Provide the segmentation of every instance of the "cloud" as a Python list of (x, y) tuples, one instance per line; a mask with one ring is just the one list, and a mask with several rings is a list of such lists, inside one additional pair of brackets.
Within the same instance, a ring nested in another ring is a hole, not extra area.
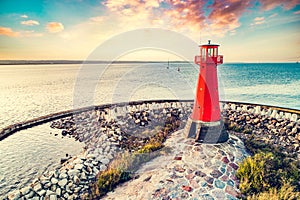
[(22, 15), (19, 17), (24, 18), (28, 18), (28, 16), (26, 15)]
[(13, 31), (11, 28), (5, 27), (0, 27), (0, 35), (4, 35), (10, 37), (16, 37), (20, 36), (20, 33), (18, 32)]
[(271, 18), (278, 16), (278, 13), (275, 13), (271, 15), (268, 17)]
[(29, 20), (25, 21), (22, 21), (21, 24), (23, 25), (30, 26), (39, 25), (39, 22), (34, 20)]
[(163, 17), (164, 15), (168, 17), (168, 22), (169, 22), (171, 26), (175, 26), (175, 28), (180, 29), (184, 28), (192, 30), (197, 31), (204, 28), (205, 26), (205, 18), (204, 9), (205, 1), (197, 0), (189, 0), (185, 1), (177, 0), (167, 0), (166, 3), (167, 3), (169, 8), (164, 11), (163, 12)]
[(271, 10), (276, 7), (279, 6), (283, 7), (284, 9), (289, 10), (293, 8), (297, 5), (300, 4), (300, 1), (298, 0), (285, 0), (287, 1), (279, 0), (259, 0), (261, 4), (263, 9), (266, 10)]
[(259, 25), (265, 23), (265, 18), (263, 17), (256, 17), (253, 21), (254, 23), (250, 25)]
[(292, 13), (297, 15), (300, 14), (300, 10), (296, 11)]
[(62, 23), (56, 22), (49, 22), (46, 26), (46, 30), (51, 33), (56, 33), (60, 32), (64, 30), (64, 27)]
[(29, 30), (31, 31), (22, 31), (20, 35), (22, 37), (41, 37), (44, 35), (41, 33), (37, 33), (33, 30)]
[(95, 23), (103, 22), (105, 22), (103, 21), (107, 18), (103, 16), (97, 16), (95, 17), (91, 17), (89, 20), (92, 22), (97, 22)]
[(248, 8), (252, 6), (252, 1), (250, 0), (245, 0), (241, 1), (235, 0), (229, 0), (219, 1), (215, 0), (213, 4), (208, 7), (211, 8), (211, 12), (208, 17), (208, 21), (210, 28), (212, 32), (221, 36), (230, 31), (235, 29), (239, 27), (240, 25), (239, 19), (242, 15)]

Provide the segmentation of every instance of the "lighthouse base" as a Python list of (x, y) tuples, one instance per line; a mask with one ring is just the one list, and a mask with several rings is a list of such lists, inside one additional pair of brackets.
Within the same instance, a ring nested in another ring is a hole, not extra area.
[(228, 133), (225, 129), (222, 121), (212, 122), (204, 122), (196, 120), (191, 120), (193, 119), (189, 118), (185, 127), (184, 132), (184, 133), (187, 138), (194, 138), (197, 142), (214, 144), (217, 143), (222, 143), (227, 141), (229, 137)]

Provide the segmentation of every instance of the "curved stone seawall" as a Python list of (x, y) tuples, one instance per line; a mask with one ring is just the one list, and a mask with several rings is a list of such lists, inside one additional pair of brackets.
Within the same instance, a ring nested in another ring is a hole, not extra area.
[[(153, 101), (138, 101), (122, 103), (114, 104), (107, 104), (95, 106), (92, 106), (64, 111), (43, 116), (22, 122), (11, 125), (4, 128), (0, 130), (0, 141), (12, 134), (18, 131), (33, 127), (48, 122), (77, 114), (88, 111), (113, 107), (121, 107), (127, 105), (137, 105), (145, 103), (163, 103), (170, 102), (168, 103), (179, 102), (189, 102), (193, 103), (193, 100), (159, 100)], [(276, 118), (289, 118), (293, 121), (297, 121), (300, 117), (300, 110), (290, 109), (280, 107), (264, 105), (255, 104), (238, 102), (224, 101), (219, 101), (223, 104), (231, 104), (233, 109), (237, 106), (242, 106), (242, 110), (246, 111), (245, 110), (245, 106), (250, 106), (254, 110), (252, 111), (258, 113), (258, 110), (261, 110), (261, 114), (264, 115), (266, 114)], [(238, 107), (238, 112), (240, 109)]]
[[(58, 113), (16, 125), (4, 130), (4, 137), (9, 135), (16, 131), (31, 127), (46, 122), (53, 121), (51, 127), (62, 129), (61, 136), (69, 136), (85, 143), (85, 150), (80, 154), (70, 159), (59, 167), (49, 172), (45, 172), (42, 176), (37, 178), (28, 186), (15, 191), (9, 194), (6, 199), (73, 199), (80, 199), (85, 193), (89, 192), (89, 185), (95, 181), (98, 173), (105, 170), (117, 153), (127, 149), (131, 150), (131, 147), (138, 147), (143, 144), (149, 135), (158, 127), (162, 127), (168, 118), (174, 117), (181, 121), (181, 128), (183, 128), (188, 117), (192, 110), (193, 102), (189, 100), (163, 100), (159, 101), (143, 101), (95, 106)], [(300, 128), (299, 111), (253, 104), (233, 102), (221, 102), (221, 107), (224, 119), (234, 126), (243, 130), (251, 130), (251, 133), (258, 134), (263, 138), (271, 136), (270, 141), (277, 142), (271, 138), (276, 138), (276, 133), (280, 133), (283, 142), (287, 140), (294, 145), (292, 151), (300, 153), (299, 146), (300, 136), (299, 132)]]

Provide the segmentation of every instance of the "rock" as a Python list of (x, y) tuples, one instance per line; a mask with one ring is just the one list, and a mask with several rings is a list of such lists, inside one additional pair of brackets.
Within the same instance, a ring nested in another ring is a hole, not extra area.
[(83, 169), (84, 165), (82, 164), (76, 164), (74, 168), (76, 170), (82, 171), (81, 170)]
[(25, 198), (28, 199), (32, 199), (34, 197), (35, 193), (35, 192), (31, 190), (26, 196), (25, 194)]
[(29, 186), (22, 188), (20, 191), (23, 196), (29, 193), (29, 192), (33, 189)]
[(102, 163), (106, 165), (110, 162), (109, 159), (105, 158), (100, 160), (101, 162)]
[(51, 178), (51, 183), (53, 184), (57, 184), (58, 182), (59, 181), (55, 178)]
[(47, 190), (46, 192), (46, 196), (55, 195), (56, 197), (56, 193), (50, 190)]
[(204, 172), (200, 171), (195, 171), (195, 175), (201, 177), (205, 177), (206, 175)]
[(75, 175), (73, 179), (74, 183), (77, 184), (80, 182), (80, 178), (79, 180), (78, 176)]
[(174, 160), (182, 160), (182, 157), (181, 156), (178, 156), (174, 157)]
[(53, 194), (49, 196), (49, 200), (57, 200), (57, 195), (55, 194)]
[(78, 174), (79, 174), (79, 171), (77, 170), (72, 169), (68, 171), (68, 175), (71, 177), (73, 177)]
[(64, 179), (68, 177), (68, 174), (66, 173), (62, 173), (59, 175), (59, 179)]
[(21, 198), (21, 194), (22, 195), (19, 190), (17, 190), (13, 192), (8, 194), (8, 199), (16, 199), (16, 200)]
[(238, 169), (238, 165), (234, 163), (229, 163), (229, 167), (230, 165), (233, 169), (237, 170)]
[(210, 174), (212, 177), (217, 178), (218, 178), (223, 175), (219, 170), (213, 170)]
[(207, 176), (205, 177), (204, 178), (204, 179), (207, 183), (212, 184), (213, 184), (214, 180), (214, 178)]
[(43, 189), (37, 192), (37, 194), (41, 197), (45, 195), (46, 194), (46, 190)]
[(87, 180), (86, 174), (84, 173), (82, 173), (80, 179), (85, 181), (86, 180)]
[(216, 179), (214, 183), (215, 187), (220, 188), (218, 189), (223, 189), (225, 187), (225, 183), (217, 179)]
[(227, 157), (226, 156), (222, 158), (221, 161), (225, 163), (225, 164), (229, 163), (229, 161)]
[(193, 190), (192, 187), (188, 186), (184, 186), (183, 184), (182, 189), (188, 192), (191, 192)]
[(232, 196), (237, 197), (239, 193), (231, 186), (226, 186), (225, 191), (227, 193), (231, 195)]
[(105, 165), (100, 165), (100, 171), (105, 171), (107, 168)]
[(56, 190), (56, 194), (60, 197), (62, 192), (61, 193), (61, 188), (57, 188)]
[(68, 180), (67, 179), (63, 179), (59, 181), (58, 180), (58, 185), (62, 188), (67, 184)]
[(35, 192), (39, 192), (42, 188), (42, 185), (40, 183), (36, 183), (38, 184), (34, 185), (33, 189)]
[(255, 118), (253, 122), (255, 123), (253, 124), (257, 124), (261, 121), (260, 120), (259, 118)]

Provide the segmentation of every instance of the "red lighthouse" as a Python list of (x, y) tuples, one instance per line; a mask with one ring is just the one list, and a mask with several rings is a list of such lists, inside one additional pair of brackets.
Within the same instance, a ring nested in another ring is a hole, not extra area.
[(223, 56), (218, 54), (218, 49), (219, 45), (211, 44), (209, 39), (208, 44), (200, 45), (200, 56), (195, 56), (195, 63), (199, 65), (200, 69), (196, 91), (196, 95), (194, 103), (193, 111), (187, 122), (184, 132), (187, 137), (195, 138), (197, 141), (207, 143), (217, 143), (224, 142), (228, 140), (228, 133), (224, 130), (220, 115), (219, 97), (218, 88), (217, 69), (217, 65), (223, 63)]

